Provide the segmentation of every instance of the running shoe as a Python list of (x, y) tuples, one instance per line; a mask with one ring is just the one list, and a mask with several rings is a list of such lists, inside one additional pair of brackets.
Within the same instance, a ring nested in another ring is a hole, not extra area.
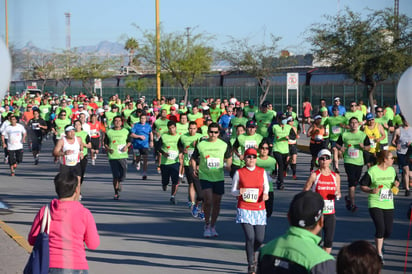
[(15, 172), (11, 172), (10, 176), (15, 176)]
[(191, 209), (194, 204), (194, 202), (193, 204), (190, 200), (188, 201), (187, 202), (187, 207)]
[(165, 191), (167, 190), (167, 185), (163, 185), (162, 183), (162, 190)]
[(175, 205), (177, 204), (177, 202), (175, 198), (175, 197), (172, 196), (170, 199), (170, 204)]
[(277, 187), (278, 190), (284, 190), (284, 185), (282, 184), (278, 184)]
[(210, 226), (211, 225), (206, 225), (205, 224), (204, 229), (203, 237), (208, 238), (212, 237), (212, 232)]
[(246, 273), (251, 274), (255, 274), (256, 272), (256, 266), (254, 265), (249, 265), (248, 268), (248, 272)]
[(205, 219), (205, 216), (203, 212), (199, 212), (197, 218), (201, 220), (202, 221), (206, 220)]
[(145, 175), (143, 175), (142, 178), (142, 180), (147, 180), (147, 176)]
[(407, 189), (405, 191), (405, 196), (410, 196), (410, 191), (411, 190)]
[(92, 166), (95, 166), (95, 159), (93, 158), (91, 162)]
[(352, 206), (351, 202), (348, 197), (347, 195), (344, 197), (345, 201), (347, 210), (351, 211), (352, 210)]
[(353, 213), (357, 211), (358, 209), (359, 208), (355, 205), (351, 205), (351, 212), (353, 212)]
[(191, 213), (194, 218), (197, 218), (199, 213), (198, 207), (194, 204), (191, 206)]
[(36, 157), (34, 160), (34, 165), (38, 165), (39, 163), (39, 159)]
[(136, 164), (136, 170), (139, 171), (141, 167), (140, 161), (139, 160)]
[(381, 254), (379, 255), (382, 265), (384, 265), (385, 264), (383, 256), (383, 254)]
[(219, 235), (216, 230), (215, 227), (211, 227), (210, 229), (211, 231), (211, 235), (214, 237), (218, 237)]
[(293, 175), (293, 180), (297, 180), (297, 176), (295, 175)]
[(287, 177), (287, 172), (285, 170), (283, 173), (284, 178), (285, 177)]
[(119, 194), (115, 194), (113, 198), (115, 200), (119, 200), (120, 196)]

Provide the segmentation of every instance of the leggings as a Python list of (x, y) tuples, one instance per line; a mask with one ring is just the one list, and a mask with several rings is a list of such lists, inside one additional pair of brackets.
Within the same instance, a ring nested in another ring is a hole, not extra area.
[(375, 235), (376, 238), (389, 238), (392, 232), (394, 214), (394, 210), (392, 209), (391, 209), (369, 208), (369, 212), (372, 219), (375, 225), (376, 232)]
[(87, 156), (86, 154), (82, 160), (80, 160), (81, 176), (81, 184), (83, 183), (85, 171), (86, 171), (88, 161)]
[(265, 201), (266, 214), (267, 218), (271, 217), (271, 216), (273, 212), (274, 195), (274, 193), (275, 192), (271, 191), (268, 193), (269, 199)]
[(241, 225), (245, 235), (245, 242), (246, 242), (245, 246), (248, 264), (249, 265), (253, 265), (255, 260), (255, 256), (254, 255), (255, 253), (263, 243), (265, 234), (265, 225), (253, 225), (246, 223), (241, 223)]
[(274, 156), (278, 165), (278, 180), (277, 182), (278, 186), (281, 185), (283, 185), (284, 181), (284, 172), (286, 165), (288, 154), (282, 154), (278, 152), (274, 152)]
[(322, 245), (326, 248), (331, 248), (332, 246), (333, 241), (335, 232), (336, 220), (335, 214), (327, 214), (325, 215), (324, 216), (323, 236), (323, 238), (324, 244)]

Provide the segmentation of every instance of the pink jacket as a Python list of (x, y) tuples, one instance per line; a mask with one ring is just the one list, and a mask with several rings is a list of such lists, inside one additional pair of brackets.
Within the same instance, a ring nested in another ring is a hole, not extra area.
[[(57, 199), (53, 199), (49, 206), (51, 217), (49, 240), (50, 256), (49, 268), (78, 269), (88, 269), (88, 262), (87, 264), (84, 242), (89, 249), (95, 249), (99, 246), (100, 241), (95, 222), (91, 212), (87, 209), (78, 201), (61, 201)], [(31, 245), (34, 245), (36, 238), (40, 231), (43, 214), (45, 207), (42, 207), (34, 219), (32, 227), (28, 236), (28, 240)]]

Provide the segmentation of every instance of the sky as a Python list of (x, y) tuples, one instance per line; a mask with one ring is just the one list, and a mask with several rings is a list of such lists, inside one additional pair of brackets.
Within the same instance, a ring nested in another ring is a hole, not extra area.
[[(352, 10), (364, 14), (369, 13), (367, 9), (377, 10), (387, 8), (393, 8), (394, 0), (241, 0), (159, 0), (160, 21), (165, 32), (185, 32), (189, 26), (195, 33), (207, 33), (216, 37), (212, 45), (218, 48), (224, 47), (231, 37), (238, 39), (248, 38), (255, 44), (267, 41), (270, 33), (282, 38), (278, 43), (279, 49), (286, 49), (293, 53), (309, 53), (310, 45), (306, 42), (307, 32), (311, 24), (324, 21), (323, 15), (334, 15), (348, 7)], [(155, 0), (8, 0), (9, 43), (19, 48), (30, 42), (41, 48), (53, 50), (65, 49), (66, 41), (65, 11), (71, 13), (71, 47), (95, 45), (102, 41), (107, 41), (124, 43), (127, 37), (141, 38), (141, 33), (136, 26), (144, 30), (155, 31)], [(0, 38), (5, 39), (5, 6), (6, 0), (0, 0)], [(412, 0), (400, 0), (400, 13), (412, 17)]]

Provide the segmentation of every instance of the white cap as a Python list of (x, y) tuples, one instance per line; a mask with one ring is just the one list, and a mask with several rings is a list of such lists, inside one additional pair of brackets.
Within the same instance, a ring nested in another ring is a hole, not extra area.
[(326, 155), (330, 157), (331, 157), (331, 153), (330, 150), (326, 149), (321, 149), (323, 150), (320, 150), (317, 156), (318, 157), (322, 157), (320, 156)]
[(314, 118), (314, 120), (321, 119), (322, 119), (321, 115), (316, 115)]

